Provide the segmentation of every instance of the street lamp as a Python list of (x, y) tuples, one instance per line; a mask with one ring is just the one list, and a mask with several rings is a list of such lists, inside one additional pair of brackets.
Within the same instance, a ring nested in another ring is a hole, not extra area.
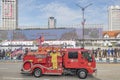
[(82, 46), (84, 49), (84, 31), (85, 21), (86, 21), (84, 17), (84, 13), (86, 8), (92, 5), (92, 3), (88, 4), (87, 6), (83, 7), (82, 7), (78, 4), (76, 4), (77, 6), (81, 8), (82, 12), (82, 23), (83, 35), (83, 42)]

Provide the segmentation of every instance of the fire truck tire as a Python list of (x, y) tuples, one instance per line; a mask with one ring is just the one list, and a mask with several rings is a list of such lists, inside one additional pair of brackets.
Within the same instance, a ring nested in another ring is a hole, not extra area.
[(85, 79), (87, 76), (87, 71), (83, 69), (79, 69), (81, 70), (78, 70), (77, 74), (80, 79)]
[(37, 68), (35, 69), (34, 70), (33, 75), (37, 78), (41, 77), (42, 76), (42, 72), (41, 69)]

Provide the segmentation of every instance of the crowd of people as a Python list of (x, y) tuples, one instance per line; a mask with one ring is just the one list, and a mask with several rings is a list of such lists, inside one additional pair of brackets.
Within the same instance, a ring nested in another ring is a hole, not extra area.
[(21, 57), (24, 53), (23, 50), (19, 49), (16, 49), (12, 50), (8, 48), (9, 49), (0, 49), (0, 60), (8, 60), (17, 59), (21, 59)]
[[(104, 49), (98, 48), (97, 49), (93, 49), (91, 50), (95, 57), (96, 58), (110, 58), (108, 57), (116, 58), (120, 58), (120, 48), (108, 48)], [(0, 49), (0, 60), (7, 60), (18, 59), (22, 59), (22, 57), (26, 52), (24, 48), (24, 50), (22, 49), (13, 49), (15, 50), (8, 49), (4, 50), (6, 49)]]
[(103, 49), (100, 48), (96, 49), (92, 49), (92, 52), (95, 56), (95, 58), (107, 58), (111, 57), (116, 58), (120, 57), (120, 48), (111, 48)]

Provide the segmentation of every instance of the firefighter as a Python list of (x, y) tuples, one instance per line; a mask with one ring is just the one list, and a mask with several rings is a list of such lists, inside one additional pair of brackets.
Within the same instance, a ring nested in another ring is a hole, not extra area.
[(58, 62), (57, 57), (60, 56), (60, 53), (55, 50), (53, 50), (50, 54), (51, 58), (52, 66), (53, 69), (57, 69), (58, 67)]

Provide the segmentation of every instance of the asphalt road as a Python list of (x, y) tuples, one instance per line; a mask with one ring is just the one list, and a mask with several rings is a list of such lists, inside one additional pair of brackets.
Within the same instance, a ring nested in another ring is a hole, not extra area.
[[(77, 76), (73, 76), (69, 75), (65, 76), (53, 76), (43, 75), (43, 76), (39, 78), (35, 78), (34, 76), (30, 75), (20, 74), (20, 70), (22, 65), (21, 64), (23, 63), (19, 62), (5, 62), (7, 63), (3, 62), (0, 62), (0, 80), (80, 80)], [(94, 75), (87, 75), (89, 76), (85, 79), (83, 80), (120, 80), (120, 64), (97, 64), (97, 70), (98, 68), (97, 75), (93, 74)]]

